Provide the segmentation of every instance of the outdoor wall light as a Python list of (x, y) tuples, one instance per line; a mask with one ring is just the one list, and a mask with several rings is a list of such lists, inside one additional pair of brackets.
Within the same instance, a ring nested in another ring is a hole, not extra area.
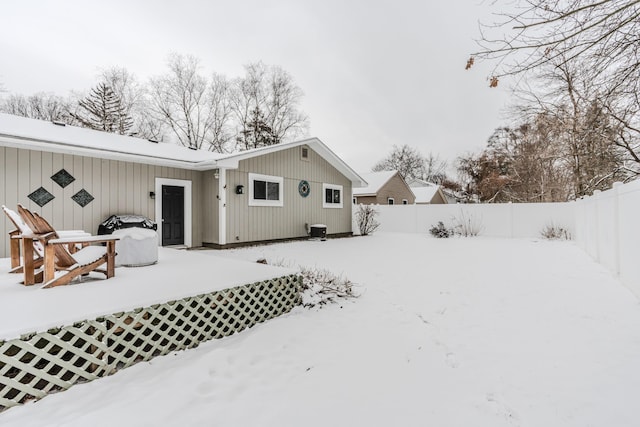
[(235, 193), (238, 194), (244, 194), (244, 186), (242, 185), (237, 185), (235, 189)]
[(219, 170), (215, 170), (214, 173), (214, 177), (216, 180), (219, 179)]
[(155, 199), (155, 192), (151, 191), (149, 192), (149, 196), (151, 199)]

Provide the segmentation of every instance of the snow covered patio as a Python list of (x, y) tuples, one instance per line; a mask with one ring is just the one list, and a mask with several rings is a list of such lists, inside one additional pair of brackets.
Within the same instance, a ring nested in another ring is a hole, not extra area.
[[(224, 251), (189, 252), (201, 261), (207, 256), (212, 279), (218, 275), (212, 263), (224, 256), (223, 265), (265, 257), (271, 262), (325, 268), (344, 275), (359, 285), (362, 297), (312, 310), (297, 307), (290, 313), (238, 335), (201, 344), (199, 348), (140, 363), (113, 376), (77, 386), (34, 403), (0, 413), (0, 424), (13, 426), (68, 425), (74, 426), (143, 425), (290, 426), (366, 425), (441, 426), (580, 426), (591, 425), (636, 426), (640, 415), (634, 397), (640, 386), (640, 306), (633, 294), (571, 242), (474, 238), (433, 239), (425, 234), (378, 233), (367, 237), (314, 242), (304, 241)], [(51, 300), (57, 291), (80, 292), (88, 286), (125, 287), (129, 277), (144, 281), (143, 269), (117, 270), (115, 279), (60, 289), (29, 291), (21, 307), (5, 303), (7, 283), (2, 282), (2, 326), (8, 317), (4, 312), (53, 310)], [(155, 280), (151, 289), (164, 289), (180, 283), (173, 292), (180, 293), (188, 280)], [(254, 268), (242, 262), (239, 274)], [(185, 271), (179, 261), (175, 268)]]
[(118, 267), (114, 278), (104, 280), (104, 276), (92, 274), (88, 277), (56, 289), (42, 289), (37, 285), (27, 287), (20, 284), (23, 275), (6, 273), (9, 269), (9, 258), (0, 259), (0, 340), (16, 338), (22, 334), (35, 332), (101, 316), (206, 293), (291, 274), (294, 270), (203, 255), (204, 251), (187, 251), (164, 248), (159, 248), (159, 262), (155, 265), (134, 268)]

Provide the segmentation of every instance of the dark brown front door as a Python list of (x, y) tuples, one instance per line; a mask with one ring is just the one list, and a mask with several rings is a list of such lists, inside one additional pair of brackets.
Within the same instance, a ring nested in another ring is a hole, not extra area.
[(178, 186), (172, 186), (162, 185), (162, 246), (175, 245), (180, 245), (184, 244), (184, 187)]

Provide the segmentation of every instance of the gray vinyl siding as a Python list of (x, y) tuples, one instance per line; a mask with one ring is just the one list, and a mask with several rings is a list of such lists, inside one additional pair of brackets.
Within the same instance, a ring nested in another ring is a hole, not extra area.
[[(202, 172), (142, 164), (5, 147), (0, 147), (0, 204), (4, 204), (15, 210), (19, 202), (31, 210), (39, 213), (57, 229), (80, 229), (95, 234), (99, 223), (112, 214), (132, 213), (144, 215), (155, 220), (155, 201), (149, 197), (149, 192), (155, 191), (155, 177), (192, 180), (192, 242), (193, 246), (200, 246), (202, 242)], [(3, 214), (0, 223), (0, 235), (2, 239), (0, 246), (0, 257), (9, 257), (9, 245), (7, 234), (13, 227)], [(41, 186), (49, 191), (55, 198), (41, 208), (26, 196)], [(54, 174), (63, 168), (76, 179), (63, 189), (50, 178)], [(93, 196), (94, 200), (83, 208), (72, 200), (71, 196), (83, 188)]]
[[(309, 148), (309, 161), (301, 160), (299, 146), (288, 149), (241, 161), (238, 169), (227, 171), (227, 230), (226, 234), (227, 244), (256, 241), (302, 237), (306, 236), (305, 223), (310, 224), (321, 223), (327, 225), (327, 234), (351, 233), (351, 182), (328, 162), (313, 150)], [(283, 177), (283, 207), (249, 206), (249, 173), (253, 173)], [(343, 208), (323, 208), (323, 183), (339, 185), (343, 185)], [(310, 184), (310, 194), (305, 199), (298, 193), (298, 185), (301, 180), (307, 180)], [(245, 189), (244, 194), (235, 194), (236, 185), (243, 185)]]

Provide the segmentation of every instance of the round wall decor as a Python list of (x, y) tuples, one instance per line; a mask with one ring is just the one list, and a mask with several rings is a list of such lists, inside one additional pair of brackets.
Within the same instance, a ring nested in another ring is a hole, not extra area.
[(298, 189), (299, 193), (302, 197), (306, 197), (309, 195), (310, 191), (310, 185), (307, 180), (302, 180), (299, 182)]

